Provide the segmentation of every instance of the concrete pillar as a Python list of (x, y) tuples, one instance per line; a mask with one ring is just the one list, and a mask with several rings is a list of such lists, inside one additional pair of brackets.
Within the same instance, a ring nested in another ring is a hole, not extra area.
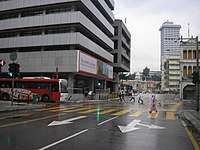
[(73, 94), (74, 82), (74, 74), (73, 73), (69, 73), (68, 76), (68, 85), (69, 91), (72, 95)]
[(96, 79), (92, 78), (91, 81), (92, 79), (91, 84), (91, 90), (94, 91), (94, 85), (95, 87), (94, 82), (95, 84), (94, 80)]

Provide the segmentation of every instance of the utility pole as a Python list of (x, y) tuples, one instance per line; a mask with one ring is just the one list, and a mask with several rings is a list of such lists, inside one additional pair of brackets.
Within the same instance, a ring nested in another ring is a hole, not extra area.
[(198, 80), (196, 82), (196, 111), (199, 111), (199, 57), (198, 42), (198, 36), (196, 36), (196, 71), (198, 76)]

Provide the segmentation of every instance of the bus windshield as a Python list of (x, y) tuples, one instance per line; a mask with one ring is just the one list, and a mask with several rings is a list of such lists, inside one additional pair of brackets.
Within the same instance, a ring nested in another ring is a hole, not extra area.
[(67, 93), (68, 92), (67, 89), (67, 80), (60, 80), (60, 92), (63, 93)]

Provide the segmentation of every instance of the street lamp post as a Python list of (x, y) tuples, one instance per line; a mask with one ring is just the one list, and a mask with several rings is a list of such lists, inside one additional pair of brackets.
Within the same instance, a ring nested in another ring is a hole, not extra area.
[(198, 36), (196, 36), (195, 40), (196, 38), (196, 71), (198, 76), (198, 80), (196, 82), (196, 111), (199, 111), (199, 57), (198, 42)]

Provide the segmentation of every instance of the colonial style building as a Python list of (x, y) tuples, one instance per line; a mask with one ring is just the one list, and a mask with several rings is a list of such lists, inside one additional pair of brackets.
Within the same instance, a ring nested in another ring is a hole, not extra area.
[[(181, 77), (180, 84), (180, 98), (183, 99), (194, 99), (195, 91), (195, 86), (192, 82), (192, 74), (196, 69), (196, 40), (193, 38), (192, 38), (185, 40), (181, 41), (180, 45), (181, 49), (180, 49), (181, 54), (180, 61)], [(199, 53), (199, 59), (200, 57), (200, 52)], [(200, 48), (198, 49), (200, 50)]]

